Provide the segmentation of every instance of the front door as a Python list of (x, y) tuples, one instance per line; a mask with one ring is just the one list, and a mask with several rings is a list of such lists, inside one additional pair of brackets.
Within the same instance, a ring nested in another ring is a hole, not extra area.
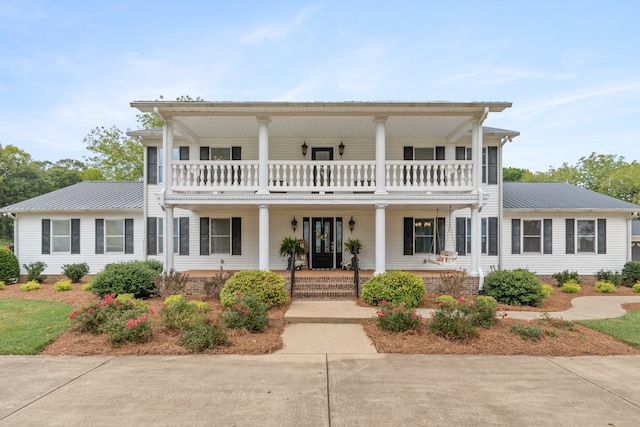
[[(313, 170), (313, 180), (314, 186), (318, 186), (321, 187), (330, 185), (331, 176), (331, 172), (329, 168), (324, 166), (315, 166)], [(330, 147), (322, 148), (312, 148), (312, 160), (317, 161), (325, 162), (329, 161), (333, 161), (333, 148)]]
[(312, 228), (311, 232), (312, 246), (312, 267), (315, 269), (330, 269), (334, 268), (334, 235), (333, 218), (312, 218)]

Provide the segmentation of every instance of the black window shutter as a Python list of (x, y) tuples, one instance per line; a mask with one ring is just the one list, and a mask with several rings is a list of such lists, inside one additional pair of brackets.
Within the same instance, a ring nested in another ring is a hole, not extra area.
[(50, 254), (50, 245), (51, 227), (51, 223), (49, 219), (42, 219), (42, 223), (41, 250), (42, 254)]
[(153, 217), (147, 217), (147, 255), (157, 255), (157, 218)]
[(404, 239), (404, 255), (413, 255), (414, 253), (413, 241), (414, 235), (413, 237), (414, 231), (414, 221), (413, 217), (404, 217), (403, 235)]
[(157, 147), (147, 147), (147, 184), (158, 184), (158, 162)]
[(466, 160), (466, 148), (461, 146), (457, 146), (456, 148), (455, 146), (455, 160)]
[(80, 254), (80, 219), (71, 219), (71, 254)]
[(446, 218), (440, 217), (436, 219), (437, 227), (436, 246), (438, 253), (439, 253), (445, 249), (446, 237), (445, 232), (446, 234), (445, 219)]
[(436, 146), (435, 149), (435, 160), (441, 161), (439, 160), (445, 160), (445, 147), (443, 146)]
[(104, 219), (95, 219), (95, 254), (104, 254)]
[(498, 255), (498, 235), (499, 237), (498, 228), (499, 226), (497, 217), (488, 217), (488, 255)]
[(233, 146), (235, 147), (231, 147), (231, 160), (232, 160), (236, 161), (241, 160), (241, 148), (243, 147), (237, 146)]
[(566, 254), (575, 254), (575, 219), (566, 219), (566, 240), (565, 238), (566, 246)]
[(125, 254), (134, 254), (134, 219), (124, 219), (125, 231)]
[(180, 217), (179, 220), (179, 255), (189, 255), (189, 217)]
[(520, 230), (521, 224), (520, 219), (512, 219), (512, 254), (520, 254), (521, 250), (520, 249)]
[(597, 219), (597, 254), (607, 254), (606, 247), (606, 219)]
[(493, 185), (497, 184), (498, 180), (498, 152), (497, 147), (488, 147), (488, 184)]
[(552, 219), (543, 219), (543, 233), (544, 237), (543, 246), (543, 254), (552, 254)]
[(209, 147), (200, 147), (200, 160), (210, 160), (209, 155)]
[(466, 218), (462, 218), (458, 217), (456, 220), (456, 250), (459, 255), (466, 255)]
[(413, 160), (413, 153), (414, 151), (413, 146), (404, 146), (403, 153), (403, 159), (406, 160)]
[(231, 235), (232, 233), (232, 239), (231, 243), (232, 247), (231, 255), (241, 255), (241, 217), (233, 217), (232, 219), (231, 226), (232, 230)]
[(200, 217), (200, 255), (209, 255), (210, 253), (209, 225), (209, 221), (210, 221), (208, 217)]
[(189, 147), (187, 146), (180, 146), (179, 149), (179, 160), (189, 160)]

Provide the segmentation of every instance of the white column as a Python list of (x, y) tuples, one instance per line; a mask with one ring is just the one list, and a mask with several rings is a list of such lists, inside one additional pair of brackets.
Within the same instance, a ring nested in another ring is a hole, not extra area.
[(472, 123), (472, 148), (473, 170), (473, 182), (474, 190), (476, 190), (482, 186), (482, 143), (483, 145), (482, 136), (482, 125), (480, 120), (474, 120)]
[(479, 275), (480, 260), (481, 254), (481, 222), (479, 213), (479, 209), (476, 207), (472, 207), (471, 210), (471, 269), (470, 274), (474, 276)]
[(174, 242), (173, 238), (174, 232), (174, 208), (171, 206), (166, 206), (162, 208), (164, 209), (163, 230), (164, 237), (163, 246), (163, 263), (164, 271), (168, 271), (174, 268)]
[(269, 149), (269, 141), (268, 126), (271, 120), (267, 117), (258, 117), (259, 129), (258, 141), (259, 147), (259, 188), (256, 194), (268, 194), (267, 186), (268, 180), (268, 171)]
[(172, 121), (168, 120), (163, 124), (163, 159), (164, 163), (163, 166), (163, 185), (165, 189), (170, 189), (171, 187), (172, 168), (174, 140), (173, 135), (174, 125)]
[(259, 270), (269, 270), (269, 205), (259, 205), (259, 267), (258, 265)]
[(375, 269), (374, 275), (380, 274), (386, 271), (386, 210), (387, 205), (377, 204), (375, 207)]
[(375, 194), (387, 194), (385, 178), (386, 174), (385, 168), (386, 158), (386, 134), (385, 125), (388, 117), (375, 117), (374, 122), (376, 125), (375, 143), (376, 165), (376, 187)]

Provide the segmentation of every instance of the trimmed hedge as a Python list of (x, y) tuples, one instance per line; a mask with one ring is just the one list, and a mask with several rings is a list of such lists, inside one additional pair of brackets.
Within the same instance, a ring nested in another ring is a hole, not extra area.
[(402, 271), (389, 271), (375, 276), (366, 281), (362, 288), (361, 299), (371, 305), (377, 305), (383, 301), (399, 304), (404, 303), (406, 307), (413, 308), (417, 307), (424, 300), (425, 289), (424, 284), (421, 278), (411, 273)]
[(544, 298), (542, 287), (542, 282), (532, 273), (523, 269), (516, 270), (498, 270), (487, 275), (484, 282), (483, 293), (493, 297), (500, 303), (513, 305), (537, 306)]
[(257, 296), (261, 302), (265, 304), (269, 309), (285, 303), (287, 298), (284, 279), (274, 272), (259, 270), (247, 270), (237, 272), (226, 281), (220, 293), (220, 298), (221, 302), (227, 309), (235, 305), (236, 295), (239, 291), (246, 296), (253, 295)]
[(147, 298), (155, 295), (156, 291), (155, 280), (158, 275), (157, 266), (157, 262), (139, 261), (129, 261), (109, 264), (99, 273), (93, 278), (91, 291), (95, 294), (101, 297), (108, 294), (133, 294), (135, 298)]

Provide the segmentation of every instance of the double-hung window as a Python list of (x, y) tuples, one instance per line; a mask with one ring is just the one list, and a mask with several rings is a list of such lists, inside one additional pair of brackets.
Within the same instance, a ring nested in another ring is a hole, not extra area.
[(57, 253), (69, 253), (71, 250), (71, 220), (51, 220), (51, 229), (52, 233), (51, 240), (51, 246), (52, 252)]
[(227, 254), (231, 252), (231, 222), (229, 218), (211, 218), (211, 254)]
[(522, 220), (522, 245), (524, 253), (541, 253), (542, 235), (542, 220)]
[(105, 245), (107, 253), (114, 252), (124, 252), (124, 220), (119, 219), (117, 220), (105, 220)]
[(577, 249), (578, 253), (596, 253), (596, 220), (577, 220)]
[(435, 232), (435, 222), (434, 218), (415, 218), (415, 253), (434, 253), (435, 245), (434, 246)]

